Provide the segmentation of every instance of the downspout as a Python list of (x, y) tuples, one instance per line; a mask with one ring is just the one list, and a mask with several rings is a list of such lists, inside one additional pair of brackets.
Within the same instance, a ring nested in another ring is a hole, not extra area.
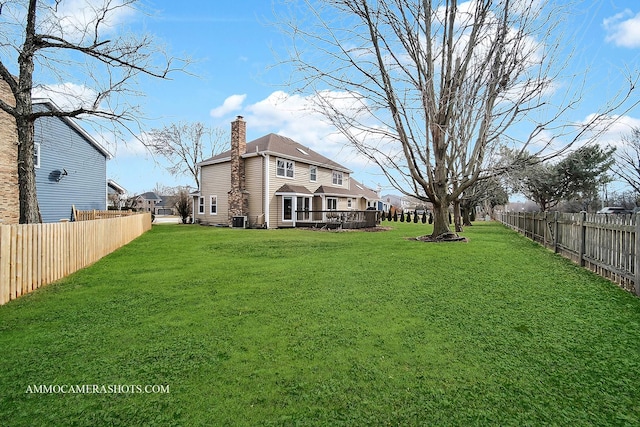
[(192, 196), (192, 210), (191, 223), (194, 224), (195, 224), (196, 206), (195, 202), (196, 198), (195, 196)]
[(263, 199), (264, 206), (263, 206), (265, 218), (265, 228), (269, 228), (270, 205), (269, 182), (269, 155), (263, 152), (258, 153), (264, 158), (264, 164), (263, 168), (264, 174), (264, 180)]

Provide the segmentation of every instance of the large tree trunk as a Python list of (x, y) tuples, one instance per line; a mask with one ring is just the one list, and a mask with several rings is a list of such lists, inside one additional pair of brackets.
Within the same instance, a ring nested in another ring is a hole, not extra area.
[(18, 83), (19, 91), (14, 94), (16, 103), (15, 112), (18, 140), (18, 157), (17, 161), (20, 209), (20, 223), (42, 223), (37, 198), (36, 189), (34, 155), (34, 120), (32, 116), (32, 97), (34, 62), (34, 54), (38, 42), (36, 36), (36, 22), (37, 0), (29, 0), (27, 17), (25, 41), (19, 54), (18, 63), (20, 71)]
[(21, 224), (38, 223), (42, 222), (38, 204), (36, 188), (34, 157), (34, 122), (19, 117), (16, 121), (18, 134), (18, 157), (17, 161), (18, 171), (20, 217), (19, 221)]
[(462, 221), (461, 208), (461, 204), (459, 199), (456, 199), (453, 204), (454, 212), (454, 219), (455, 229), (456, 233), (464, 231), (463, 230)]
[(470, 226), (472, 225), (471, 220), (471, 210), (475, 208), (470, 207), (470, 205), (465, 205), (461, 207), (462, 223), (463, 227), (466, 226)]
[(442, 235), (451, 233), (449, 225), (449, 204), (437, 203), (433, 203), (433, 232), (431, 236), (434, 239)]

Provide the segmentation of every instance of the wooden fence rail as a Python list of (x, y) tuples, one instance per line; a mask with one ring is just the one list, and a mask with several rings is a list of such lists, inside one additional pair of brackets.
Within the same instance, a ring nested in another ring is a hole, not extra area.
[(640, 296), (640, 215), (603, 215), (599, 214), (546, 212), (540, 213), (503, 212), (496, 215), (499, 221), (544, 246), (616, 283), (621, 287)]
[(0, 225), (0, 305), (64, 277), (95, 262), (139, 236), (151, 228), (151, 218), (149, 212), (124, 217), (86, 221), (37, 224)]

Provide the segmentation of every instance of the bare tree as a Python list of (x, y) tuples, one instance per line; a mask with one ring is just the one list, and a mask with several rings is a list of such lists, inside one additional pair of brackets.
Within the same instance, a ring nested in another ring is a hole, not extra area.
[[(295, 42), (286, 64), (294, 66), (295, 83), (301, 92), (314, 91), (318, 109), (348, 140), (353, 147), (378, 165), (394, 187), (403, 193), (432, 203), (434, 208), (434, 229), (431, 237), (451, 236), (447, 209), (476, 181), (494, 176), (504, 170), (493, 167), (491, 160), (500, 143), (523, 149), (534, 144), (549, 157), (588, 134), (628, 98), (630, 88), (584, 123), (559, 122), (580, 100), (579, 90), (567, 92), (560, 103), (549, 102), (567, 59), (560, 59), (561, 40), (555, 35), (568, 7), (551, 1), (529, 0), (458, 1), (454, 0), (300, 0), (291, 2), (292, 15), (280, 20)], [(510, 133), (515, 124), (528, 124), (526, 135)], [(302, 2), (301, 13), (294, 7)], [(542, 138), (552, 132), (553, 138)]]
[(623, 144), (616, 151), (616, 164), (614, 168), (614, 173), (627, 184), (631, 187), (636, 194), (640, 194), (640, 128), (633, 128), (631, 132), (622, 139)]
[(466, 190), (460, 199), (461, 211), (462, 218), (454, 220), (454, 225), (457, 221), (461, 221), (463, 226), (471, 226), (471, 212), (475, 210), (477, 206), (482, 206), (487, 214), (493, 214), (493, 207), (500, 205), (507, 205), (509, 196), (502, 182), (498, 178), (494, 177), (484, 180), (480, 180), (475, 183)]
[[(137, 107), (130, 102), (131, 96), (138, 95), (139, 78), (145, 76), (164, 79), (178, 66), (182, 70), (187, 62), (168, 57), (150, 36), (127, 33), (120, 37), (115, 34), (116, 17), (134, 11), (139, 2), (135, 0), (86, 0), (85, 5), (63, 0), (46, 1), (40, 0), (6, 0), (1, 3), (0, 28), (0, 79), (8, 85), (15, 100), (0, 100), (0, 108), (16, 120), (18, 143), (18, 173), (21, 223), (41, 222), (36, 194), (34, 159), (34, 121), (43, 116), (85, 117), (89, 115), (128, 129), (131, 123), (137, 123), (141, 115)], [(42, 81), (56, 79), (58, 83), (47, 88), (49, 92), (57, 90), (68, 96), (69, 80), (77, 81), (83, 89), (82, 100), (77, 99), (61, 111), (34, 111), (32, 107), (32, 93), (39, 86), (34, 83), (38, 79)], [(17, 75), (11, 72), (17, 68)]]
[(195, 180), (196, 188), (200, 188), (199, 171), (197, 164), (205, 159), (218, 153), (223, 147), (222, 143), (225, 132), (219, 129), (212, 130), (200, 122), (190, 123), (182, 122), (166, 126), (160, 129), (154, 129), (148, 133), (149, 140), (147, 144), (154, 152), (166, 158), (171, 164), (167, 169), (172, 175), (189, 175)]

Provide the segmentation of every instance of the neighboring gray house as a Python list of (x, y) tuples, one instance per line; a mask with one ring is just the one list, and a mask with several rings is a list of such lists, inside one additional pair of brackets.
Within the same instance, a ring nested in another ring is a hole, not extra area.
[(177, 196), (173, 195), (159, 195), (152, 191), (150, 192), (146, 192), (136, 196), (132, 200), (132, 206), (139, 211), (151, 212), (156, 215), (177, 215), (177, 210), (175, 207)]
[(146, 192), (139, 195), (133, 197), (132, 207), (139, 211), (150, 212), (156, 214), (156, 206), (162, 201), (161, 197), (154, 192), (150, 192)]
[(163, 195), (165, 196), (160, 196), (161, 198), (160, 202), (156, 206), (156, 215), (178, 215), (176, 204), (178, 200), (178, 195)]
[[(57, 222), (64, 219), (70, 219), (72, 204), (79, 210), (107, 210), (107, 192), (106, 161), (112, 157), (110, 153), (76, 123), (75, 119), (55, 117), (41, 117), (35, 121), (36, 175), (37, 196), (43, 222)], [(60, 110), (48, 99), (33, 99), (33, 111)]]

